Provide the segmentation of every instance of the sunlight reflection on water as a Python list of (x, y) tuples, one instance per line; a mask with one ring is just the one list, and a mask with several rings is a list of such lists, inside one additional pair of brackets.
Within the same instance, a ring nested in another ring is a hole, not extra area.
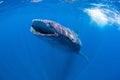
[(38, 2), (42, 2), (44, 0), (28, 0), (28, 1), (36, 3)]
[(4, 3), (4, 1), (0, 1), (0, 4)]
[(119, 30), (120, 26), (120, 12), (119, 11), (115, 9), (108, 8), (104, 7), (109, 5), (107, 5), (95, 4), (94, 6), (96, 7), (91, 8), (87, 8), (84, 10), (90, 17), (93, 22), (95, 22), (98, 26), (103, 27), (107, 25), (116, 25)]

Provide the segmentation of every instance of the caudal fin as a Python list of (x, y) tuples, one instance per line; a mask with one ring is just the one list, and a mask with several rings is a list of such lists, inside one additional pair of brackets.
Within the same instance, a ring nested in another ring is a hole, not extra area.
[(88, 65), (88, 57), (84, 54), (81, 52), (79, 52), (79, 54), (83, 59), (84, 57), (84, 59)]

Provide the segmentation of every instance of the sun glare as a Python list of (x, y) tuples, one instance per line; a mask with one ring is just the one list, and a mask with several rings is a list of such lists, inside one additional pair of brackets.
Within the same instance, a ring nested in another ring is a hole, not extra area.
[(86, 9), (86, 11), (91, 18), (97, 25), (101, 26), (105, 26), (108, 22), (107, 16), (101, 11), (103, 10), (97, 9)]
[(90, 16), (91, 20), (91, 21), (95, 22), (98, 26), (103, 27), (107, 25), (114, 25), (112, 24), (116, 25), (120, 30), (120, 14), (116, 9), (112, 9), (97, 7), (93, 7), (95, 8), (86, 8), (84, 11)]

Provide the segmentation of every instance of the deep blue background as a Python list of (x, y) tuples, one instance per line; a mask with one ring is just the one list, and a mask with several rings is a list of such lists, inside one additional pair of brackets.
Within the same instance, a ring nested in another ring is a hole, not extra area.
[[(91, 20), (89, 16), (84, 12), (84, 9), (87, 8), (91, 7), (90, 3), (101, 3), (115, 7), (118, 11), (120, 8), (120, 4), (118, 1), (114, 0), (93, 0), (81, 0), (74, 3), (60, 2), (62, 1), (52, 0), (44, 0), (43, 2), (37, 3), (32, 3), (26, 0), (4, 0), (4, 1), (0, 6), (0, 80), (120, 80), (120, 32), (116, 27), (116, 25), (108, 26), (103, 27), (105, 28), (101, 28), (93, 23), (91, 24)], [(89, 61), (87, 65), (86, 62), (83, 57), (79, 55), (70, 53), (58, 48), (62, 48), (54, 41), (45, 41), (38, 37), (32, 34), (30, 31), (31, 22), (33, 18), (48, 19), (53, 20), (60, 23), (61, 24), (68, 27), (73, 30), (79, 32), (79, 35), (82, 42), (82, 46), (81, 51), (87, 56)]]

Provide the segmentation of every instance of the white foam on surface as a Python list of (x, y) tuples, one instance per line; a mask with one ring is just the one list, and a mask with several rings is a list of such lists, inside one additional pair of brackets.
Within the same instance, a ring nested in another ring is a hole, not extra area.
[(37, 3), (38, 2), (42, 2), (44, 0), (28, 0), (31, 2)]
[(98, 26), (103, 27), (107, 25), (113, 25), (113, 24), (117, 26), (119, 29), (120, 27), (120, 15), (119, 11), (115, 10), (117, 9), (112, 9), (108, 8), (110, 9), (106, 8), (98, 7), (95, 7), (91, 8), (86, 8), (84, 11), (90, 16), (91, 20), (91, 21), (95, 22)]

